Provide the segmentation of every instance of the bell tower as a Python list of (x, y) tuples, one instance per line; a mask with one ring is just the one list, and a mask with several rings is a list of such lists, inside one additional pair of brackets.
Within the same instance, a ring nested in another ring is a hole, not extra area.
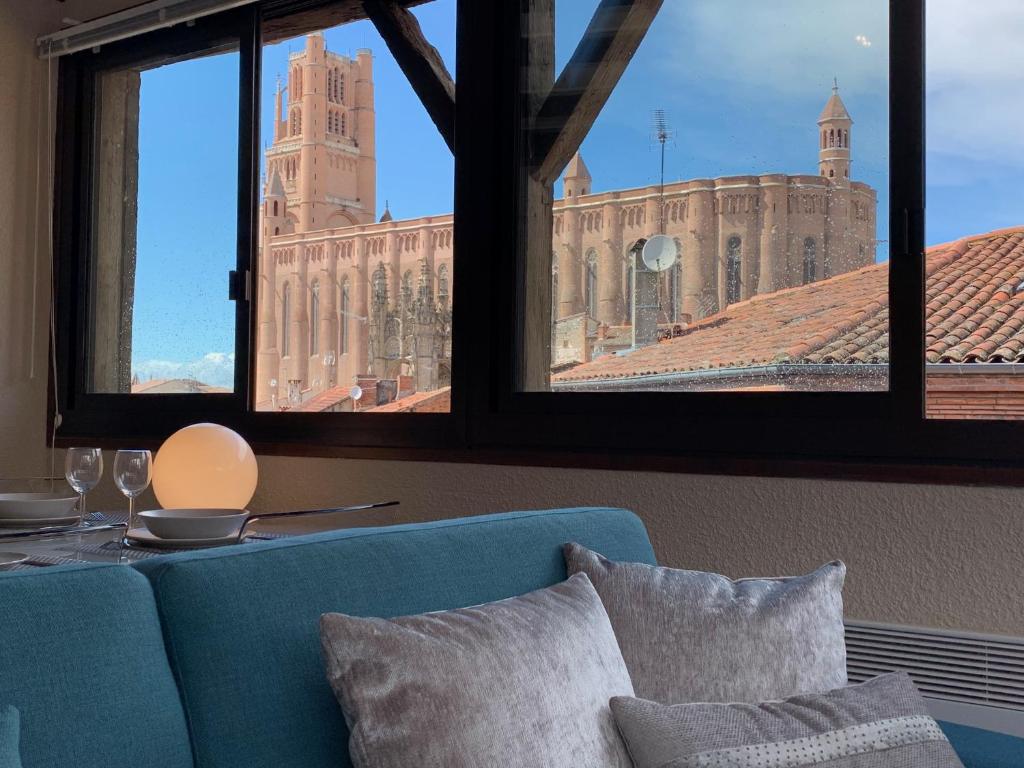
[(303, 49), (290, 54), (286, 89), (279, 86), (275, 97), (274, 142), (267, 150), (267, 175), (271, 178), (279, 172), (286, 194), (289, 218), (281, 232), (306, 232), (370, 223), (375, 220), (376, 194), (375, 121), (372, 56), (369, 50), (359, 50), (354, 59), (327, 50), (324, 35), (318, 32), (306, 36)]
[(821, 176), (828, 178), (837, 185), (848, 185), (850, 180), (851, 162), (851, 143), (853, 122), (839, 94), (838, 82), (834, 81), (833, 92), (818, 120), (819, 134), (819, 169)]

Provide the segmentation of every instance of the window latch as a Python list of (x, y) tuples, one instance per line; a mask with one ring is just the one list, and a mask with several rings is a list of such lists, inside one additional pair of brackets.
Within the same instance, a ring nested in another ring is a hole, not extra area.
[(250, 273), (248, 270), (240, 271), (234, 269), (229, 272), (228, 298), (232, 301), (236, 301), (241, 300), (250, 301), (249, 279)]

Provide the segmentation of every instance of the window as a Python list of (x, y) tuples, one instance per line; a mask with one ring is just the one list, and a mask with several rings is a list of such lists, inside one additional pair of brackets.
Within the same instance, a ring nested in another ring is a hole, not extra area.
[[(329, 446), (382, 448), (401, 456), (444, 456), (446, 448), (520, 456), (586, 456), (658, 454), (657, 466), (758, 466), (799, 462), (1015, 466), (1023, 432), (1014, 421), (1017, 338), (1003, 326), (974, 345), (951, 343), (964, 329), (947, 326), (948, 292), (984, 297), (991, 317), (1013, 316), (1017, 244), (1015, 135), (998, 116), (1019, 75), (1005, 62), (971, 63), (998, 31), (1014, 28), (999, 8), (986, 11), (987, 27), (957, 36), (954, 12), (931, 8), (928, 142), (923, 134), (922, 0), (867, 0), (837, 17), (826, 4), (756, 4), (743, 14), (710, 0), (679, 4), (553, 2), (556, 19), (544, 18), (538, 3), (462, 3), (456, 41), (454, 0), (429, 0), (410, 9), (450, 71), (459, 50), (462, 136), (453, 159), (455, 113), (444, 78), (422, 102), (366, 18), (337, 27), (321, 1), (277, 0), (219, 14), (61, 59), (57, 242), (57, 389), (64, 419), (57, 442), (101, 436), (140, 441), (202, 418), (214, 418), (284, 452)], [(183, 392), (133, 396), (135, 361), (154, 315), (159, 337), (179, 365), (195, 358), (228, 371), (223, 386), (210, 384), (206, 368), (175, 372), (192, 383)], [(173, 279), (194, 282), (177, 291), (152, 278), (150, 253), (176, 253)], [(218, 312), (215, 344), (186, 329), (195, 310)], [(653, 240), (677, 258), (647, 266), (642, 249)], [(923, 154), (929, 146), (929, 217), (924, 218)], [(167, 313), (146, 315), (166, 295), (179, 300)], [(199, 69), (228, 65), (218, 87)], [(611, 47), (598, 34), (625, 20)], [(156, 209), (144, 192), (150, 182), (162, 185)], [(259, 84), (255, 101), (238, 82)], [(165, 76), (177, 87), (148, 88)], [(168, 225), (167, 237), (143, 222)], [(960, 93), (989, 99), (965, 104)]]
[(733, 304), (739, 302), (742, 297), (742, 240), (737, 236), (731, 236), (727, 243), (726, 266), (726, 289), (725, 304)]
[[(555, 2), (553, 90), (523, 142), (531, 147), (527, 172), (565, 196), (553, 198), (550, 221), (532, 206), (546, 206), (546, 189), (526, 188), (517, 209), (530, 209), (529, 245), (520, 265), (520, 322), (516, 392), (558, 394), (565, 405), (587, 392), (804, 391), (888, 391), (888, 358), (881, 352), (866, 366), (844, 365), (834, 311), (859, 315), (864, 294), (885, 292), (888, 286), (886, 225), (889, 189), (888, 96), (889, 2), (872, 0), (842, 19), (806, 4), (767, 6), (738, 21), (729, 6), (702, 0), (656, 11), (629, 60), (603, 63), (619, 74), (611, 97), (592, 107), (586, 131), (573, 116), (571, 141), (556, 129), (561, 97), (585, 111), (563, 87), (592, 64), (582, 61), (600, 23), (614, 23), (605, 4)], [(878, 264), (862, 281), (871, 285), (809, 295), (788, 292), (820, 279), (823, 262), (831, 263), (831, 279)], [(531, 275), (550, 280), (548, 241), (560, 258), (558, 317), (552, 320)], [(608, 299), (624, 295), (624, 271), (603, 268), (608, 252), (634, 265), (633, 284), (621, 303)], [(825, 45), (822, 40), (847, 32), (872, 39), (872, 47)], [(653, 124), (652, 141), (624, 140), (621, 125)], [(744, 40), (742, 56), (723, 64), (710, 50), (735, 49), (737, 34)], [(544, 91), (547, 70), (521, 75), (533, 91)], [(586, 313), (601, 324), (575, 330), (565, 320)], [(554, 353), (548, 353), (544, 324), (558, 322)], [(759, 130), (736, 142), (736, 127), (752, 124)], [(849, 145), (854, 128), (864, 137), (854, 158)], [(681, 335), (674, 326), (685, 318), (693, 327)], [(644, 254), (656, 246), (660, 258), (645, 263)], [(855, 159), (861, 174), (845, 181)], [(583, 276), (579, 282), (565, 269), (570, 263)], [(770, 95), (771, 110), (753, 94)], [(596, 275), (588, 258), (598, 253)], [(779, 302), (751, 301), (776, 295)]]
[(803, 284), (809, 284), (816, 280), (817, 265), (816, 258), (816, 244), (814, 238), (805, 238), (803, 248), (804, 248), (803, 265)]
[(319, 281), (314, 279), (311, 286), (310, 293), (310, 308), (308, 321), (309, 329), (309, 357), (315, 357), (320, 351), (320, 325), (321, 321), (320, 302), (320, 288)]
[(679, 260), (670, 270), (669, 289), (669, 322), (676, 322), (681, 319), (682, 279), (682, 265)]
[(632, 324), (632, 320), (634, 301), (634, 268), (632, 264), (628, 264), (625, 270), (626, 271), (625, 308), (625, 318), (629, 324)]
[(960, 27), (957, 9), (950, 4), (930, 3), (927, 21), (927, 191), (924, 352), (927, 418), (945, 421), (1011, 421), (1024, 419), (1024, 345), (1021, 333), (1022, 299), (1016, 289), (1024, 275), (1024, 196), (1019, 185), (1023, 144), (1020, 130), (1008, 129), (1005, 93), (1019, 90), (1021, 79), (1019, 66), (999, 53), (999, 47), (1012, 39), (1011, 25), (1019, 20), (1019, 9), (988, 4), (978, 8), (969, 27)]
[[(257, 382), (279, 381), (277, 393), (257, 387), (255, 409), (273, 411), (275, 402), (287, 401), (286, 382), (299, 381), (300, 401), (290, 403), (289, 413), (389, 413), (406, 399), (412, 412), (444, 413), (450, 409), (450, 394), (441, 382), (441, 371), (451, 364), (451, 307), (446, 285), (453, 254), (453, 157), (446, 143), (370, 21), (365, 20), (276, 38), (263, 44), (261, 69), (268, 74), (290, 65), (293, 80), (315, 96), (294, 104), (292, 121), (306, 128), (300, 145), (280, 126), (281, 85), (270, 78), (263, 79), (261, 111), (267, 144), (261, 159), (264, 170), (284, 156), (298, 163), (283, 203), (289, 226), (265, 243), (260, 272), (275, 281), (306, 287), (311, 302), (309, 324), (296, 328), (298, 342), (310, 349), (309, 360), (283, 360), (266, 335), (257, 334)], [(411, 12), (450, 62), (456, 0), (435, 0)], [(322, 360), (326, 339), (339, 338), (341, 353), (328, 365)], [(424, 268), (431, 274), (445, 274), (445, 282), (427, 279), (421, 292), (416, 281)], [(268, 291), (266, 313), (279, 317), (282, 310)], [(268, 175), (262, 194), (271, 195), (272, 176)], [(353, 108), (349, 125), (343, 105)], [(356, 384), (364, 396), (351, 398)]]
[[(228, 279), (237, 262), (238, 100), (239, 57), (235, 48), (200, 57), (156, 57), (141, 65), (102, 67), (94, 73), (96, 142), (92, 178), (94, 192), (91, 207), (93, 268), (89, 301), (87, 391), (106, 394), (220, 394), (233, 392), (236, 382), (235, 358), (236, 308), (227, 296)], [(204, 296), (203, 302), (182, 301), (189, 297)], [(195, 205), (200, 189), (203, 205)]]
[(597, 256), (595, 252), (591, 251), (586, 257), (585, 268), (586, 272), (585, 277), (585, 303), (587, 314), (592, 318), (597, 318), (597, 295), (598, 275)]
[(349, 327), (352, 321), (350, 300), (350, 285), (347, 277), (342, 285), (339, 323), (340, 331), (340, 340), (339, 347), (341, 355), (347, 355), (349, 352)]
[(287, 358), (290, 354), (290, 325), (292, 316), (291, 311), (291, 305), (290, 284), (286, 281), (282, 287), (281, 305), (282, 309), (282, 322), (280, 323), (281, 333), (280, 347), (282, 356)]
[(558, 301), (559, 289), (558, 274), (557, 257), (553, 257), (552, 262), (552, 282), (551, 305), (551, 317), (557, 320), (558, 316)]

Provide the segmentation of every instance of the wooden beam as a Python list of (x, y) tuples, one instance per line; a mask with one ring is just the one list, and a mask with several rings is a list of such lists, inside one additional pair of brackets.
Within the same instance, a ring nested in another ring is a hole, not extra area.
[(533, 126), (531, 165), (534, 174), (539, 180), (553, 182), (566, 166), (580, 146), (632, 58), (662, 6), (664, 0), (602, 0), (578, 46), (539, 111)]
[[(285, 0), (263, 0), (262, 8), (263, 18), (261, 29), (264, 44), (276, 43), (293, 37), (358, 21), (368, 19), (362, 0), (336, 0), (326, 3), (312, 3), (313, 7), (305, 10), (295, 10), (295, 3)], [(434, 1), (435, 0), (399, 0), (403, 6), (411, 7)]]
[(366, 12), (423, 104), (450, 149), (454, 154), (455, 128), (455, 84), (436, 48), (427, 41), (415, 16), (396, 0), (362, 0)]
[[(520, 217), (520, 241), (524, 250), (520, 269), (521, 296), (518, 312), (520, 346), (519, 355), (518, 388), (524, 391), (550, 391), (552, 319), (551, 314), (552, 276), (553, 182), (536, 178), (525, 165), (521, 170), (521, 182), (523, 211)], [(554, 0), (526, 0), (526, 33), (522, 55), (525, 78), (524, 110), (527, 124), (532, 124), (555, 82), (555, 56), (554, 35), (555, 25)]]

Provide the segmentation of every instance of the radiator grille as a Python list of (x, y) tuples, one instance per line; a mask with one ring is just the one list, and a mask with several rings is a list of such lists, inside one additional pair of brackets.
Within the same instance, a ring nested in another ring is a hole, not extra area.
[(850, 683), (861, 682), (877, 675), (899, 670), (906, 671), (924, 696), (936, 699), (1015, 710), (1024, 712), (1024, 640), (944, 631), (937, 631), (849, 621), (846, 625), (847, 660)]

